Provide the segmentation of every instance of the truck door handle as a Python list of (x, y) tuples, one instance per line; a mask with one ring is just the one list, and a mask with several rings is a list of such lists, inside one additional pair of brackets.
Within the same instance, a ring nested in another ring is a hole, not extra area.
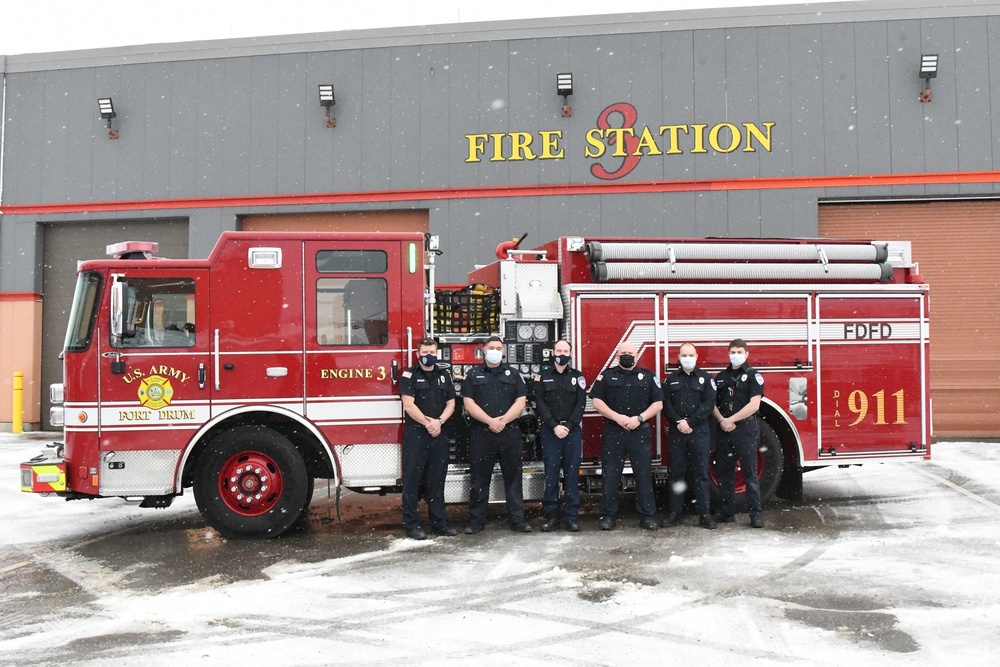
[(231, 363), (227, 363), (223, 365), (224, 369), (229, 371), (234, 370), (235, 366)]
[(207, 377), (207, 373), (204, 362), (199, 364), (198, 373), (198, 384), (200, 389), (204, 389), (206, 383)]
[(393, 384), (397, 384), (399, 375), (399, 366), (398, 361), (394, 359), (391, 363), (391, 378)]

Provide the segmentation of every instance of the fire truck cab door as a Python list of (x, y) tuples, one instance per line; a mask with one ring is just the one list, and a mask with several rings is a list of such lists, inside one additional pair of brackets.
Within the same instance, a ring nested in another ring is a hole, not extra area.
[[(385, 448), (369, 447), (370, 465), (394, 469), (385, 473), (388, 479), (395, 475), (402, 424), (402, 408), (395, 379), (405, 368), (412, 339), (422, 337), (422, 266), (410, 275), (407, 243), (399, 240), (346, 241), (307, 241), (305, 248), (305, 327), (307, 416), (322, 428), (333, 446), (346, 446), (359, 443), (384, 444)], [(416, 291), (406, 294), (406, 303), (413, 307), (404, 312), (404, 293), (408, 289)], [(374, 462), (385, 458), (385, 467)]]
[[(210, 359), (210, 336), (208, 328), (208, 271), (199, 269), (165, 270), (152, 265), (148, 268), (126, 270), (116, 274), (122, 299), (117, 308), (123, 320), (123, 335), (100, 337), (99, 383), (101, 451), (154, 450), (163, 451), (180, 449), (208, 417), (210, 393), (206, 374)], [(138, 463), (120, 454), (102, 480), (102, 491), (115, 471), (129, 463), (128, 475), (135, 475)], [(142, 465), (163, 465), (172, 468), (176, 458), (152, 463), (156, 454), (148, 454)]]

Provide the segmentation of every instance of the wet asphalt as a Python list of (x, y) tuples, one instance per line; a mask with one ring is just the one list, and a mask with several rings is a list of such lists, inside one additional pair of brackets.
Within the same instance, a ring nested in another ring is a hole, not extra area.
[[(764, 530), (750, 529), (746, 515), (713, 531), (699, 528), (696, 515), (656, 532), (640, 531), (634, 512), (624, 514), (615, 532), (598, 531), (597, 498), (585, 496), (580, 533), (539, 533), (540, 507), (528, 504), (532, 535), (509, 532), (500, 505), (491, 506), (491, 521), (484, 534), (418, 541), (404, 539), (397, 498), (344, 493), (338, 510), (334, 494), (320, 481), (304, 527), (273, 540), (225, 540), (208, 528), (187, 497), (168, 510), (144, 510), (136, 521), (62, 540), (0, 546), (0, 664), (154, 664), (139, 660), (153, 650), (166, 660), (215, 659), (235, 628), (254, 643), (222, 654), (233, 659), (269, 654), (290, 637), (301, 647), (332, 642), (339, 650), (291, 651), (289, 664), (380, 664), (403, 656), (415, 663), (619, 664), (624, 655), (649, 660), (667, 652), (681, 659), (709, 659), (719, 663), (848, 664), (862, 659), (887, 664), (930, 664), (953, 652), (987, 660), (998, 645), (1000, 565), (994, 555), (1000, 542), (1000, 483), (978, 474), (984, 466), (1000, 469), (1000, 445), (991, 445), (986, 463), (975, 446), (965, 445), (932, 462), (818, 471), (806, 475), (804, 502), (772, 501), (766, 508)], [(155, 600), (180, 594), (212, 607), (221, 595), (241, 598), (198, 622), (185, 622), (169, 604), (158, 615)], [(276, 601), (287, 595), (336, 611), (308, 613), (317, 630), (307, 630)], [(153, 622), (135, 623), (121, 610), (148, 599)], [(490, 626), (531, 640), (502, 642), (477, 636)], [(427, 627), (448, 635), (448, 641), (412, 643), (412, 636), (426, 638)], [(465, 509), (454, 505), (448, 515), (459, 530), (465, 525)], [(424, 625), (433, 616), (451, 620), (455, 628)], [(578, 645), (598, 639), (601, 645), (580, 655)], [(247, 603), (242, 592), (256, 587), (261, 598)]]

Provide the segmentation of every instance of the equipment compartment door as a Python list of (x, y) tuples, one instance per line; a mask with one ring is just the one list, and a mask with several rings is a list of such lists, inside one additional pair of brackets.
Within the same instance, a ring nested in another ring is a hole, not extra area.
[[(650, 369), (658, 378), (661, 374), (663, 361), (660, 342), (657, 336), (660, 318), (658, 295), (648, 294), (619, 294), (581, 295), (574, 300), (573, 336), (576, 366), (583, 372), (588, 384), (592, 385), (598, 375), (617, 362), (615, 352), (620, 344), (627, 341), (636, 346), (637, 365)], [(605, 419), (594, 410), (589, 399), (583, 426), (584, 439), (583, 462), (600, 462), (601, 442)], [(660, 415), (654, 424), (653, 451), (654, 464), (661, 457), (661, 440)]]
[[(412, 299), (418, 321), (404, 322), (402, 280), (422, 284), (421, 266), (411, 275), (409, 268), (409, 254), (402, 251), (408, 244), (397, 240), (373, 241), (311, 241), (306, 244), (305, 267), (307, 370), (306, 374), (307, 412), (310, 419), (322, 427), (333, 446), (363, 443), (400, 443), (402, 433), (402, 407), (393, 375), (405, 370), (411, 341), (414, 347), (423, 333), (419, 318), (423, 305), (419, 285)], [(398, 451), (386, 449), (383, 458), (398, 469)], [(382, 463), (369, 461), (365, 464), (382, 468)]]
[(301, 414), (303, 409), (303, 385), (301, 241), (240, 239), (227, 244), (212, 269), (212, 306), (213, 366), (209, 374), (213, 388), (213, 417), (231, 410), (259, 405)]
[(922, 296), (906, 295), (819, 295), (816, 300), (819, 325), (818, 390), (821, 425), (818, 456), (824, 459), (846, 456), (877, 455), (924, 456), (929, 442), (929, 424), (926, 368), (928, 337), (927, 314)]

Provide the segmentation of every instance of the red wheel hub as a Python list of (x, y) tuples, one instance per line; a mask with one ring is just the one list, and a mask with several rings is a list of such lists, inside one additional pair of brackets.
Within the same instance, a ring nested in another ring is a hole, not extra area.
[(280, 468), (270, 456), (256, 451), (244, 451), (231, 456), (222, 467), (219, 474), (219, 483), (220, 497), (229, 509), (238, 514), (245, 516), (258, 516), (272, 509), (281, 497), (283, 482)]

